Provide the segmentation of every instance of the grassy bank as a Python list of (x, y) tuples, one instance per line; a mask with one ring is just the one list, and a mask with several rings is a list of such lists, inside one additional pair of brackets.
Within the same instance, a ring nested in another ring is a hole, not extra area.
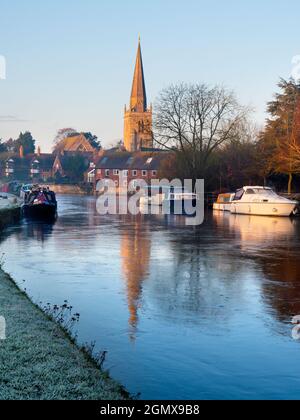
[(0, 342), (0, 400), (22, 400), (26, 399), (35, 400), (94, 400), (111, 399), (115, 400), (129, 398), (121, 386), (108, 377), (106, 373), (101, 371), (94, 360), (85, 351), (80, 350), (64, 330), (37, 307), (29, 299), (15, 284), (10, 277), (0, 270), (0, 315), (6, 319), (6, 340)]

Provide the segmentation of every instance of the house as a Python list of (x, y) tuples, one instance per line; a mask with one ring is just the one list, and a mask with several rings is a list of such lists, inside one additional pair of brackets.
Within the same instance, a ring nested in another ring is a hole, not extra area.
[(32, 154), (24, 156), (13, 154), (6, 159), (3, 163), (4, 168), (2, 171), (2, 176), (6, 178), (25, 181), (29, 181), (30, 180), (34, 182), (45, 181), (45, 182), (52, 177), (52, 170), (55, 157), (51, 154)]
[(83, 175), (94, 159), (95, 152), (85, 151), (86, 152), (66, 151), (62, 152), (59, 154), (52, 154), (42, 153), (39, 147), (36, 154), (32, 154), (24, 155), (22, 147), (19, 154), (13, 153), (0, 154), (0, 177), (9, 180), (17, 180), (23, 182), (49, 182), (53, 181), (53, 178), (69, 178), (74, 181), (81, 179)]
[(96, 151), (91, 145), (89, 141), (86, 138), (84, 134), (79, 134), (77, 135), (71, 136), (66, 138), (62, 140), (56, 145), (55, 149), (55, 153), (62, 154), (60, 153), (68, 152), (79, 153), (77, 152), (86, 153), (95, 153)]
[(44, 181), (48, 181), (52, 177), (54, 161), (56, 157), (52, 154), (41, 153), (40, 148), (38, 148), (37, 154), (32, 154), (24, 155), (22, 147), (19, 153), (9, 153), (3, 154), (0, 159), (0, 172), (1, 178), (4, 178), (12, 180), (27, 181), (37, 182)]
[(125, 188), (132, 181), (143, 180), (150, 186), (151, 181), (159, 178), (159, 174), (164, 162), (168, 159), (169, 153), (162, 152), (156, 153), (145, 153), (139, 152), (135, 153), (123, 152), (114, 152), (112, 153), (103, 153), (97, 160), (91, 164), (89, 169), (86, 174), (87, 181), (94, 184), (95, 189), (98, 182), (102, 180), (108, 180), (113, 181), (116, 187)]
[(33, 155), (29, 155), (25, 157), (22, 157), (18, 155), (14, 154), (7, 158), (5, 162), (4, 163), (4, 175), (6, 178), (13, 179), (22, 179), (27, 180), (30, 178), (30, 174), (31, 160), (33, 159)]
[(64, 152), (55, 156), (52, 168), (52, 173), (54, 178), (67, 178), (75, 180), (74, 177), (79, 179), (84, 176), (85, 173), (90, 166), (94, 159), (94, 153), (88, 152)]
[(30, 164), (30, 177), (34, 180), (38, 181), (42, 180), (42, 181), (46, 182), (51, 178), (53, 177), (53, 167), (55, 159), (55, 156), (52, 154), (47, 154), (45, 153), (41, 154), (40, 152), (32, 158)]

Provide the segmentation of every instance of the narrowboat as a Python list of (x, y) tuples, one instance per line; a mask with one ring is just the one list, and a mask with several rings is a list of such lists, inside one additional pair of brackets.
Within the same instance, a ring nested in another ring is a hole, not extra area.
[(38, 188), (34, 187), (31, 191), (26, 193), (25, 195), (23, 207), (23, 215), (28, 218), (41, 219), (52, 219), (56, 218), (57, 214), (57, 202), (55, 193), (47, 188)]

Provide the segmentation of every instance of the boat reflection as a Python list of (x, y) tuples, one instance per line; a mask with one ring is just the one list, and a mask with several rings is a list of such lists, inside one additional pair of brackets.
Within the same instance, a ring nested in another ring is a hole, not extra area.
[(51, 236), (56, 222), (54, 221), (50, 223), (48, 221), (47, 223), (43, 222), (33, 222), (35, 221), (25, 224), (25, 228), (22, 232), (23, 235), (28, 238), (33, 239), (39, 242), (46, 242)]
[(299, 247), (298, 241), (300, 229), (300, 220), (296, 219), (282, 218), (271, 218), (255, 216), (231, 215), (222, 215), (214, 214), (214, 221), (218, 226), (224, 225), (228, 228), (229, 232), (239, 238), (239, 245), (244, 257), (252, 259), (259, 265), (260, 269), (264, 275), (265, 281), (261, 282), (262, 295), (263, 301), (276, 312), (273, 313), (280, 321), (289, 322), (294, 315), (300, 314), (300, 270)]
[(35, 221), (24, 221), (21, 223), (11, 228), (9, 228), (2, 232), (0, 236), (0, 241), (5, 241), (9, 236), (14, 236), (17, 240), (29, 242), (29, 241), (34, 240), (39, 242), (44, 243), (51, 237), (56, 221), (50, 222), (52, 223), (47, 222)]

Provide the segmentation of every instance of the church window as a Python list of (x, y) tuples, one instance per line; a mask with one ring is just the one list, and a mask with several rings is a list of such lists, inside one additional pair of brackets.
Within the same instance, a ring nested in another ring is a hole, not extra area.
[(145, 122), (141, 121), (139, 123), (139, 132), (142, 133), (144, 132), (144, 123)]

